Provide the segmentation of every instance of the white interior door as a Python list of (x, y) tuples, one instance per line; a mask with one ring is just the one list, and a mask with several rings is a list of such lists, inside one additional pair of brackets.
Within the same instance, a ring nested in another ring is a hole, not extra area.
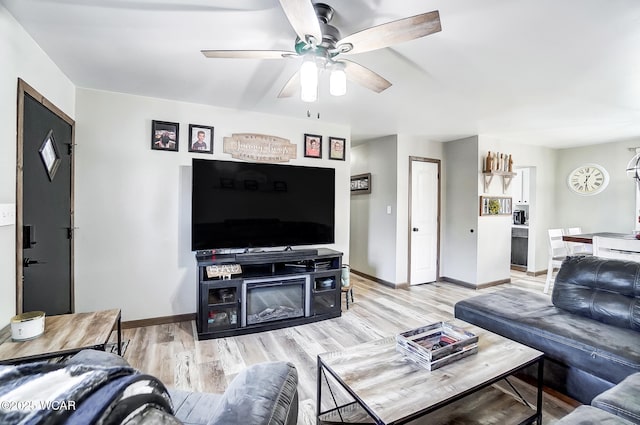
[(437, 280), (438, 252), (439, 180), (439, 162), (434, 162), (412, 159), (411, 163), (410, 226), (410, 264), (409, 283), (413, 285), (423, 283), (433, 282)]

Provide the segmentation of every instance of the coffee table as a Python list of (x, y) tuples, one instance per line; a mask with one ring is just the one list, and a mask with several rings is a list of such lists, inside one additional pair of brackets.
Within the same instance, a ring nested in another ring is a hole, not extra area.
[[(457, 319), (449, 322), (479, 336), (478, 353), (474, 354), (432, 371), (426, 369), (413, 362), (397, 351), (395, 336), (355, 346), (345, 350), (318, 355), (317, 424), (345, 423), (404, 424), (431, 413), (488, 387), (526, 367), (537, 364), (537, 397), (535, 409), (525, 404), (525, 418), (513, 414), (514, 423), (528, 424), (536, 422), (542, 425), (542, 389), (543, 355), (544, 353)], [(322, 398), (323, 387), (329, 390), (331, 396), (330, 405), (336, 406), (323, 411)], [(348, 397), (352, 402), (344, 402)]]
[(0, 345), (0, 364), (14, 364), (52, 358), (74, 354), (84, 349), (99, 349), (104, 350), (113, 330), (117, 327), (117, 346), (118, 354), (121, 355), (122, 332), (121, 327), (121, 311), (116, 309), (94, 312), (70, 314), (45, 317), (45, 330), (43, 334), (35, 339), (24, 341), (13, 341), (9, 335)]

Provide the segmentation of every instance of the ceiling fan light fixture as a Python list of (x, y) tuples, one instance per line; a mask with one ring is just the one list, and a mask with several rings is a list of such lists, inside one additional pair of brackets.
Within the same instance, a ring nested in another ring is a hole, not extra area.
[(316, 64), (315, 57), (312, 55), (306, 55), (300, 70), (301, 100), (305, 102), (313, 102), (317, 100), (318, 86), (318, 68)]
[(330, 75), (330, 94), (334, 96), (342, 96), (346, 94), (346, 74), (344, 69), (344, 65), (339, 63), (335, 63)]
[(640, 185), (640, 153), (636, 153), (636, 155), (631, 159), (627, 165), (626, 170), (627, 176), (628, 176), (637, 180), (639, 185)]

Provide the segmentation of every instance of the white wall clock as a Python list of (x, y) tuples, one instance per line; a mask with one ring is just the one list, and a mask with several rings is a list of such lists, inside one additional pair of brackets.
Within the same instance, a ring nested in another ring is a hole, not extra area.
[(609, 175), (605, 168), (597, 164), (590, 163), (581, 165), (569, 173), (567, 180), (568, 187), (574, 192), (580, 195), (594, 195), (603, 191), (607, 186), (609, 182)]

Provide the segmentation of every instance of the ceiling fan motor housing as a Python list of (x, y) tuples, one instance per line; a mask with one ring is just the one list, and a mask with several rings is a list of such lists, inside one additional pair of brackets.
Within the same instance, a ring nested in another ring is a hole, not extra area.
[(298, 37), (296, 39), (295, 50), (298, 54), (303, 55), (311, 50), (319, 57), (323, 57), (327, 59), (333, 57), (339, 53), (336, 49), (336, 43), (342, 38), (339, 30), (334, 26), (329, 24), (334, 14), (334, 9), (329, 5), (322, 3), (316, 3), (313, 5), (318, 19), (323, 39), (314, 46), (310, 45)]

